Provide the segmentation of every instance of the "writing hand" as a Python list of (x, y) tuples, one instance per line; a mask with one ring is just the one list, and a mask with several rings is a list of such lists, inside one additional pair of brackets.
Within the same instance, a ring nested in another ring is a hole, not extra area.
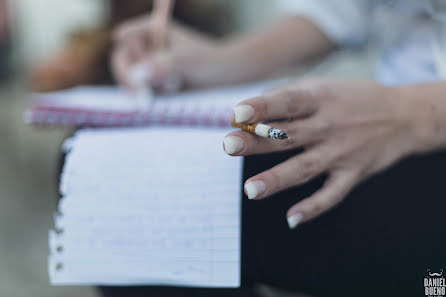
[[(214, 42), (200, 34), (177, 24), (171, 23), (167, 26), (164, 19), (154, 15), (150, 15), (131, 20), (118, 27), (113, 34), (114, 38), (114, 48), (111, 57), (111, 66), (113, 73), (119, 84), (120, 84), (132, 90), (135, 88), (129, 80), (129, 73), (136, 63), (145, 68), (147, 75), (147, 84), (148, 84), (162, 91), (171, 90), (173, 82), (177, 87), (188, 83), (188, 76), (202, 60), (206, 56), (214, 49)], [(161, 40), (166, 37), (165, 41)]]

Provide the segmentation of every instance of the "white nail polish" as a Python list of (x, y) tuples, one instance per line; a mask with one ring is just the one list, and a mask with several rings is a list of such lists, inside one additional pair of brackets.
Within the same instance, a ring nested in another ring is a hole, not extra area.
[(147, 77), (148, 75), (146, 67), (142, 64), (137, 64), (132, 67), (129, 72), (128, 78), (130, 82), (134, 87), (138, 87), (138, 88), (146, 85), (147, 83)]
[(152, 67), (143, 63), (140, 63), (133, 66), (130, 70), (128, 78), (130, 83), (135, 89), (135, 103), (139, 110), (145, 110), (149, 108), (152, 101), (154, 97), (153, 91), (149, 83), (151, 77), (153, 72)]
[(245, 191), (249, 199), (253, 199), (262, 194), (266, 191), (266, 185), (263, 181), (259, 180), (254, 181), (245, 183)]
[(128, 75), (128, 79), (131, 85), (135, 87), (140, 87), (148, 85), (153, 76), (154, 72), (154, 69), (151, 63), (138, 63), (130, 68)]
[(301, 213), (297, 213), (292, 215), (288, 217), (287, 216), (287, 221), (290, 229), (293, 229), (297, 227), (300, 222), (303, 218), (303, 215)]
[(228, 136), (223, 139), (224, 148), (225, 152), (228, 154), (233, 154), (239, 152), (243, 149), (244, 145), (242, 138), (235, 136)]
[(239, 105), (234, 108), (234, 111), (235, 121), (238, 123), (244, 122), (250, 119), (254, 116), (255, 112), (255, 110), (249, 105)]

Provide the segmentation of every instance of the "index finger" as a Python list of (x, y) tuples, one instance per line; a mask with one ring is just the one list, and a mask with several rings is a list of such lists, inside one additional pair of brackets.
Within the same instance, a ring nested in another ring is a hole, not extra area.
[(248, 123), (295, 118), (303, 118), (312, 115), (317, 109), (316, 101), (314, 99), (311, 93), (307, 90), (285, 89), (287, 90), (279, 90), (260, 96), (248, 99), (241, 102), (234, 108), (235, 121), (239, 123), (244, 122)]
[(112, 33), (112, 38), (115, 42), (128, 38), (129, 36), (140, 35), (141, 31), (144, 31), (146, 28), (141, 24), (142, 20), (139, 18), (132, 20), (122, 24), (115, 28)]
[(115, 79), (117, 80), (118, 84), (122, 85), (128, 89), (132, 89), (132, 86), (128, 80), (128, 73), (132, 62), (128, 52), (123, 48), (115, 48), (112, 53), (111, 58), (111, 68)]

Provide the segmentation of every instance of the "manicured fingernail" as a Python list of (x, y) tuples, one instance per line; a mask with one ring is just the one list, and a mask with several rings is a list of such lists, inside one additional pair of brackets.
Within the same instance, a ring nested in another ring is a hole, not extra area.
[(141, 64), (137, 64), (130, 69), (129, 74), (129, 79), (131, 83), (136, 85), (139, 84), (140, 84), (146, 80), (146, 76), (147, 76), (145, 67)]
[(243, 149), (244, 145), (243, 139), (239, 137), (235, 136), (226, 136), (223, 141), (223, 143), (224, 149), (227, 154), (233, 154), (239, 152)]
[(303, 218), (303, 215), (301, 213), (297, 213), (292, 215), (288, 217), (287, 216), (287, 221), (290, 229), (293, 229), (297, 227), (300, 222)]
[(234, 111), (235, 121), (238, 123), (244, 122), (250, 119), (254, 116), (255, 112), (255, 110), (249, 105), (239, 105), (234, 108)]
[(245, 183), (245, 192), (249, 199), (253, 199), (264, 193), (266, 190), (266, 185), (263, 181), (259, 180), (254, 181)]
[(153, 71), (151, 66), (146, 64), (141, 63), (134, 66), (130, 69), (128, 78), (130, 82), (134, 87), (139, 88), (145, 87), (148, 83), (151, 78)]

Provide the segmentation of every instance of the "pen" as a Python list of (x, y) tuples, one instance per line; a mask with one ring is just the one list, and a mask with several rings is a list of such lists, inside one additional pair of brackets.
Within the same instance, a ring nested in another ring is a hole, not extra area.
[(154, 7), (152, 15), (159, 18), (160, 24), (157, 32), (156, 41), (157, 45), (161, 48), (166, 44), (167, 29), (174, 4), (175, 0), (156, 0), (154, 3)]
[[(154, 93), (151, 87), (147, 83), (150, 78), (150, 74), (149, 71), (144, 63), (136, 63), (130, 70), (128, 74), (129, 80), (136, 90), (135, 97), (137, 105), (142, 109), (147, 109), (152, 101), (153, 101)], [(154, 7), (152, 13), (152, 17), (158, 18), (160, 23), (158, 30), (155, 34), (155, 48), (163, 48), (166, 42), (167, 29), (172, 9), (174, 4), (174, 0), (156, 0), (154, 3)]]
[(240, 129), (249, 133), (254, 134), (259, 136), (277, 140), (281, 140), (288, 139), (289, 137), (284, 131), (261, 123), (245, 124), (236, 123), (234, 118), (231, 122), (231, 125), (236, 128), (240, 128)]

